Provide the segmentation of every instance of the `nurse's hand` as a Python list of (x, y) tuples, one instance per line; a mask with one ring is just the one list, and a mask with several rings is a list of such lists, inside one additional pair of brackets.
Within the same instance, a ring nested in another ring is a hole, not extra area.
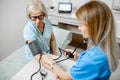
[[(74, 54), (72, 49), (65, 49), (65, 51), (72, 53), (73, 53), (73, 55), (75, 60), (79, 58), (80, 54), (76, 52), (74, 52)], [(67, 53), (64, 53), (67, 58), (69, 56), (65, 54)]]

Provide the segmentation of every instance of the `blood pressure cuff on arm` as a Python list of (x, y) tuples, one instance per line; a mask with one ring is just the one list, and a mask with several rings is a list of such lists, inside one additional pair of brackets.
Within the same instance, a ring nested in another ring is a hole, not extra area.
[(38, 54), (42, 55), (43, 53), (41, 49), (38, 45), (36, 40), (33, 41), (29, 43), (28, 44), (29, 47), (33, 55), (34, 56)]

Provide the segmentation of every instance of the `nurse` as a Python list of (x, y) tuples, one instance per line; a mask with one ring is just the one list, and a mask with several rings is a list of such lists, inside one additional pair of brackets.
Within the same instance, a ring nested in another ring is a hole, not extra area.
[[(78, 20), (79, 24), (78, 30), (79, 29), (84, 38), (88, 38), (88, 45), (87, 50), (83, 52), (80, 54), (76, 52), (73, 55), (78, 58), (75, 64), (71, 67), (69, 71), (65, 71), (47, 55), (43, 55), (41, 61), (44, 66), (48, 69), (52, 71), (60, 80), (109, 80), (110, 76), (112, 71), (115, 71), (118, 65), (118, 50), (115, 37), (115, 28), (113, 16), (111, 11), (109, 7), (104, 3), (100, 1), (90, 1), (79, 8), (76, 12), (76, 16)], [(74, 51), (70, 49), (67, 49), (65, 50), (72, 53)]]
[[(30, 0), (30, 1), (27, 6), (26, 10), (27, 12), (27, 16), (29, 20), (25, 26), (23, 33), (24, 37), (24, 40), (26, 43), (33, 42), (31, 41), (36, 40), (39, 46), (42, 50), (43, 52), (48, 53), (56, 54), (57, 53), (56, 50), (56, 41), (55, 37), (53, 33), (52, 25), (51, 23), (47, 17), (48, 16), (47, 13), (46, 9), (42, 2), (39, 0)], [(34, 56), (32, 54), (28, 46), (28, 44), (25, 44), (25, 50), (26, 58), (29, 60), (33, 59)], [(38, 60), (39, 60), (40, 55), (39, 54), (34, 57)]]

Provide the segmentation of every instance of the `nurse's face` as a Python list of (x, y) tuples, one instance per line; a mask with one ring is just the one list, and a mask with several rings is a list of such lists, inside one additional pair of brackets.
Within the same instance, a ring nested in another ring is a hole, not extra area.
[(31, 13), (29, 17), (30, 17), (30, 18), (35, 24), (39, 25), (39, 24), (44, 22), (44, 14), (40, 12), (33, 12), (35, 13)]
[(78, 28), (83, 36), (83, 38), (89, 38), (88, 29), (88, 28), (84, 23), (80, 22), (79, 21), (79, 25)]

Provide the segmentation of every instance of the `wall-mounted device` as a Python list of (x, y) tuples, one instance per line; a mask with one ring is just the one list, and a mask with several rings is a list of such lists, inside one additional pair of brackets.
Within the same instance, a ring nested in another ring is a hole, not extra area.
[(58, 12), (61, 13), (71, 13), (72, 11), (72, 3), (68, 2), (59, 2), (58, 5)]

